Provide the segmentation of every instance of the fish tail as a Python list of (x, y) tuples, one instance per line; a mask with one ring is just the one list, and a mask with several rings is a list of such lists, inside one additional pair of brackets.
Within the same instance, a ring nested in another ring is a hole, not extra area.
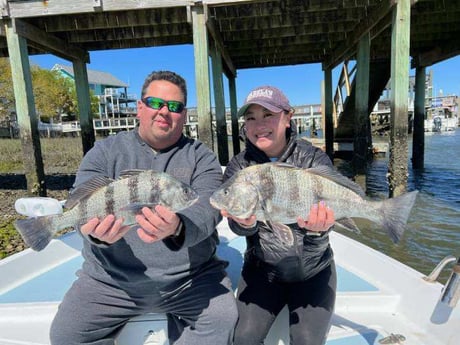
[(382, 202), (382, 210), (383, 214), (382, 224), (383, 228), (390, 236), (394, 243), (398, 243), (404, 233), (406, 224), (415, 201), (418, 191), (413, 191), (396, 197), (388, 199)]
[(40, 251), (46, 247), (51, 240), (54, 234), (52, 230), (52, 220), (53, 216), (42, 216), (40, 217), (24, 219), (17, 220), (14, 224), (16, 228), (21, 235), (25, 243), (35, 251)]

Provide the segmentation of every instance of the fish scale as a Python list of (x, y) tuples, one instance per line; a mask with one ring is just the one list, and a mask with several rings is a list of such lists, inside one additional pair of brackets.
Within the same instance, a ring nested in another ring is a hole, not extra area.
[(233, 216), (239, 218), (247, 218), (254, 214), (258, 221), (265, 222), (272, 230), (282, 232), (279, 238), (292, 239), (291, 230), (285, 225), (296, 223), (299, 216), (305, 218), (309, 213), (312, 206), (320, 201), (325, 201), (326, 205), (332, 209), (337, 223), (349, 230), (359, 231), (351, 218), (365, 218), (380, 225), (389, 235), (394, 242), (398, 242), (403, 234), (411, 210), (418, 192), (414, 191), (393, 198), (380, 201), (366, 200), (364, 191), (355, 183), (329, 166), (321, 166), (313, 168), (299, 168), (285, 163), (271, 162), (248, 167), (239, 171), (228, 180), (211, 196), (210, 201), (213, 206), (218, 209), (223, 209)]
[(74, 227), (84, 224), (90, 219), (96, 217), (101, 219), (110, 214), (114, 214), (116, 218), (124, 217), (124, 225), (135, 225), (135, 217), (143, 207), (151, 208), (159, 204), (167, 207), (173, 211), (177, 212), (190, 206), (198, 199), (198, 194), (189, 186), (166, 173), (153, 171), (130, 170), (122, 173), (119, 179), (115, 180), (99, 176), (92, 179), (80, 185), (74, 189), (65, 204), (66, 210), (61, 214), (43, 216), (15, 221), (15, 226), (28, 246), (37, 251), (44, 249), (55, 233), (69, 227)]

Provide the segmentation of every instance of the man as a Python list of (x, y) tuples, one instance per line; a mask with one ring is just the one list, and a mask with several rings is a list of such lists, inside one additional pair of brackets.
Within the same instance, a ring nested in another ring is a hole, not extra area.
[(221, 218), (220, 213), (209, 205), (209, 195), (221, 185), (222, 175), (220, 165), (212, 151), (200, 142), (185, 137), (182, 132), (186, 119), (186, 107), (187, 97), (186, 84), (182, 77), (170, 71), (158, 71), (149, 75), (145, 81), (138, 107), (139, 126), (133, 131), (100, 140), (84, 157), (76, 177), (75, 187), (97, 176), (119, 177), (122, 171), (130, 169), (151, 169), (165, 172), (190, 185), (199, 195), (198, 202), (177, 214), (160, 205), (150, 209), (144, 207), (136, 219), (139, 226), (132, 228), (123, 225), (123, 220), (110, 215), (103, 219), (91, 219), (79, 229), (84, 239), (83, 255), (85, 260), (76, 280), (63, 300), (51, 328), (51, 341), (53, 345), (92, 344), (105, 345), (114, 343), (114, 335), (130, 318), (149, 312), (165, 312), (168, 317), (168, 336), (171, 344), (180, 345), (228, 345), (230, 341), (237, 314), (231, 283), (225, 272), (226, 263), (217, 258), (215, 253), (218, 237), (215, 228)]

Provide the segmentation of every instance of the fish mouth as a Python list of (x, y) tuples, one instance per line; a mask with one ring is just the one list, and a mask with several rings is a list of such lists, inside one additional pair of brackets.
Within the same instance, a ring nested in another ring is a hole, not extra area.
[(220, 208), (217, 202), (211, 197), (209, 200), (210, 203), (212, 207), (213, 207), (220, 210)]

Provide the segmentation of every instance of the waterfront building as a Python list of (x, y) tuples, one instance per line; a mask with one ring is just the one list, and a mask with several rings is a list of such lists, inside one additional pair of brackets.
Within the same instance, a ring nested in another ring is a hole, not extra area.
[[(136, 105), (137, 97), (135, 94), (129, 94), (128, 91), (129, 84), (120, 80), (110, 73), (88, 69), (87, 71), (89, 87), (91, 91), (98, 99), (98, 113), (93, 114), (93, 126), (96, 134), (101, 135), (109, 135), (121, 130), (129, 130), (135, 127), (137, 109)], [(60, 72), (63, 76), (68, 77), (74, 80), (74, 76), (73, 67), (57, 64), (52, 69)], [(79, 131), (80, 129), (78, 122), (74, 123), (63, 123), (63, 131)]]

